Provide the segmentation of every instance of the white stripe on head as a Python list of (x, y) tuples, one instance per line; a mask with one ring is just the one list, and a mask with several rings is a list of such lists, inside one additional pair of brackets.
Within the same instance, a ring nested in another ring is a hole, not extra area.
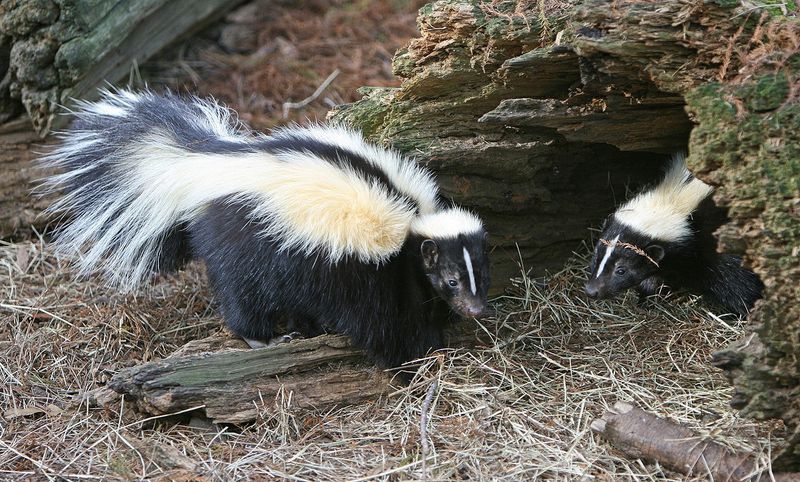
[(596, 278), (599, 278), (604, 269), (606, 264), (615, 248), (619, 239), (620, 235), (617, 235), (606, 248), (606, 251), (602, 259), (597, 271)]
[(451, 239), (456, 238), (461, 234), (466, 234), (479, 233), (484, 229), (481, 221), (477, 216), (470, 212), (460, 208), (453, 207), (433, 213), (420, 215), (415, 218), (411, 227), (411, 231), (422, 236), (433, 239)]
[(469, 276), (470, 282), (470, 288), (473, 295), (475, 295), (477, 290), (476, 285), (473, 266), (471, 258), (466, 247), (464, 247), (463, 250), (464, 258)]

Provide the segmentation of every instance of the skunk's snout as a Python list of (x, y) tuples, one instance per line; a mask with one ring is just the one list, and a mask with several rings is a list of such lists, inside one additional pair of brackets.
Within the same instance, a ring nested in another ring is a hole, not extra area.
[(465, 310), (467, 315), (471, 317), (475, 317), (478, 318), (482, 316), (486, 311), (486, 309), (483, 305), (482, 307), (470, 306)]

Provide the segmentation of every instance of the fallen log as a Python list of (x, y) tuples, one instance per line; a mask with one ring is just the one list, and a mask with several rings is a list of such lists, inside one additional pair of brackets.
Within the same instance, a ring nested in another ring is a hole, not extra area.
[(711, 481), (765, 481), (786, 482), (800, 480), (800, 473), (781, 473), (773, 474), (764, 468), (759, 466), (753, 454), (733, 451), (718, 443), (708, 439), (681, 425), (651, 414), (625, 402), (617, 402), (611, 410), (605, 412), (602, 418), (594, 420), (591, 424), (591, 429), (611, 442), (615, 447), (631, 457), (655, 461), (667, 468), (691, 476), (708, 476)]
[(140, 411), (154, 415), (162, 415), (200, 407), (208, 418), (217, 423), (245, 423), (256, 419), (262, 409), (271, 407), (276, 397), (284, 393), (291, 406), (321, 409), (360, 403), (377, 398), (386, 392), (391, 376), (364, 362), (361, 351), (351, 346), (347, 337), (340, 335), (324, 335), (315, 338), (298, 340), (258, 349), (225, 348), (220, 351), (196, 353), (196, 349), (213, 350), (221, 344), (228, 347), (240, 343), (229, 339), (225, 341), (200, 340), (163, 360), (143, 364), (120, 371), (110, 380), (108, 387), (132, 401)]

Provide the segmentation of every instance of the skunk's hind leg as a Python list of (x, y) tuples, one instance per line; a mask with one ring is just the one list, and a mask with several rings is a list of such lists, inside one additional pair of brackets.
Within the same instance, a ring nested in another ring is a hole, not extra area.
[[(249, 345), (253, 348), (265, 346), (274, 346), (285, 343), (288, 343), (294, 340), (319, 336), (327, 332), (323, 324), (313, 317), (305, 315), (294, 315), (287, 318), (286, 325), (288, 334), (277, 336), (273, 338), (266, 344), (256, 341), (258, 346)], [(249, 344), (252, 340), (244, 339)]]
[[(279, 345), (290, 342), (297, 339), (310, 338), (328, 333), (323, 324), (313, 317), (305, 315), (295, 315), (283, 318), (286, 322), (287, 334), (276, 336), (269, 338), (248, 338), (247, 336), (241, 335), (244, 341), (253, 349)], [(274, 314), (268, 318), (270, 321), (278, 319)], [(266, 320), (262, 317), (260, 325), (266, 324)]]
[(296, 313), (289, 316), (287, 320), (287, 331), (291, 333), (298, 333), (306, 338), (310, 338), (322, 335), (330, 332), (323, 321), (314, 316), (303, 313)]
[(268, 345), (273, 337), (278, 318), (277, 313), (259, 310), (257, 306), (250, 305), (246, 298), (239, 299), (234, 297), (229, 293), (222, 301), (221, 311), (228, 327), (233, 333), (239, 336), (252, 348), (260, 348)]

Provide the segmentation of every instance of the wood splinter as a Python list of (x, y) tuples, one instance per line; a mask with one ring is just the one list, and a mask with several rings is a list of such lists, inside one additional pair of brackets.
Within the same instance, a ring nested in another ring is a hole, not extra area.
[(715, 481), (764, 481), (787, 482), (800, 480), (800, 473), (783, 473), (771, 474), (767, 468), (758, 465), (756, 457), (749, 453), (733, 452), (724, 446), (706, 438), (685, 427), (642, 410), (626, 402), (616, 402), (611, 410), (605, 412), (602, 418), (594, 420), (590, 425), (592, 430), (607, 439), (613, 445), (630, 457), (654, 461), (671, 470), (691, 476), (706, 476)]

